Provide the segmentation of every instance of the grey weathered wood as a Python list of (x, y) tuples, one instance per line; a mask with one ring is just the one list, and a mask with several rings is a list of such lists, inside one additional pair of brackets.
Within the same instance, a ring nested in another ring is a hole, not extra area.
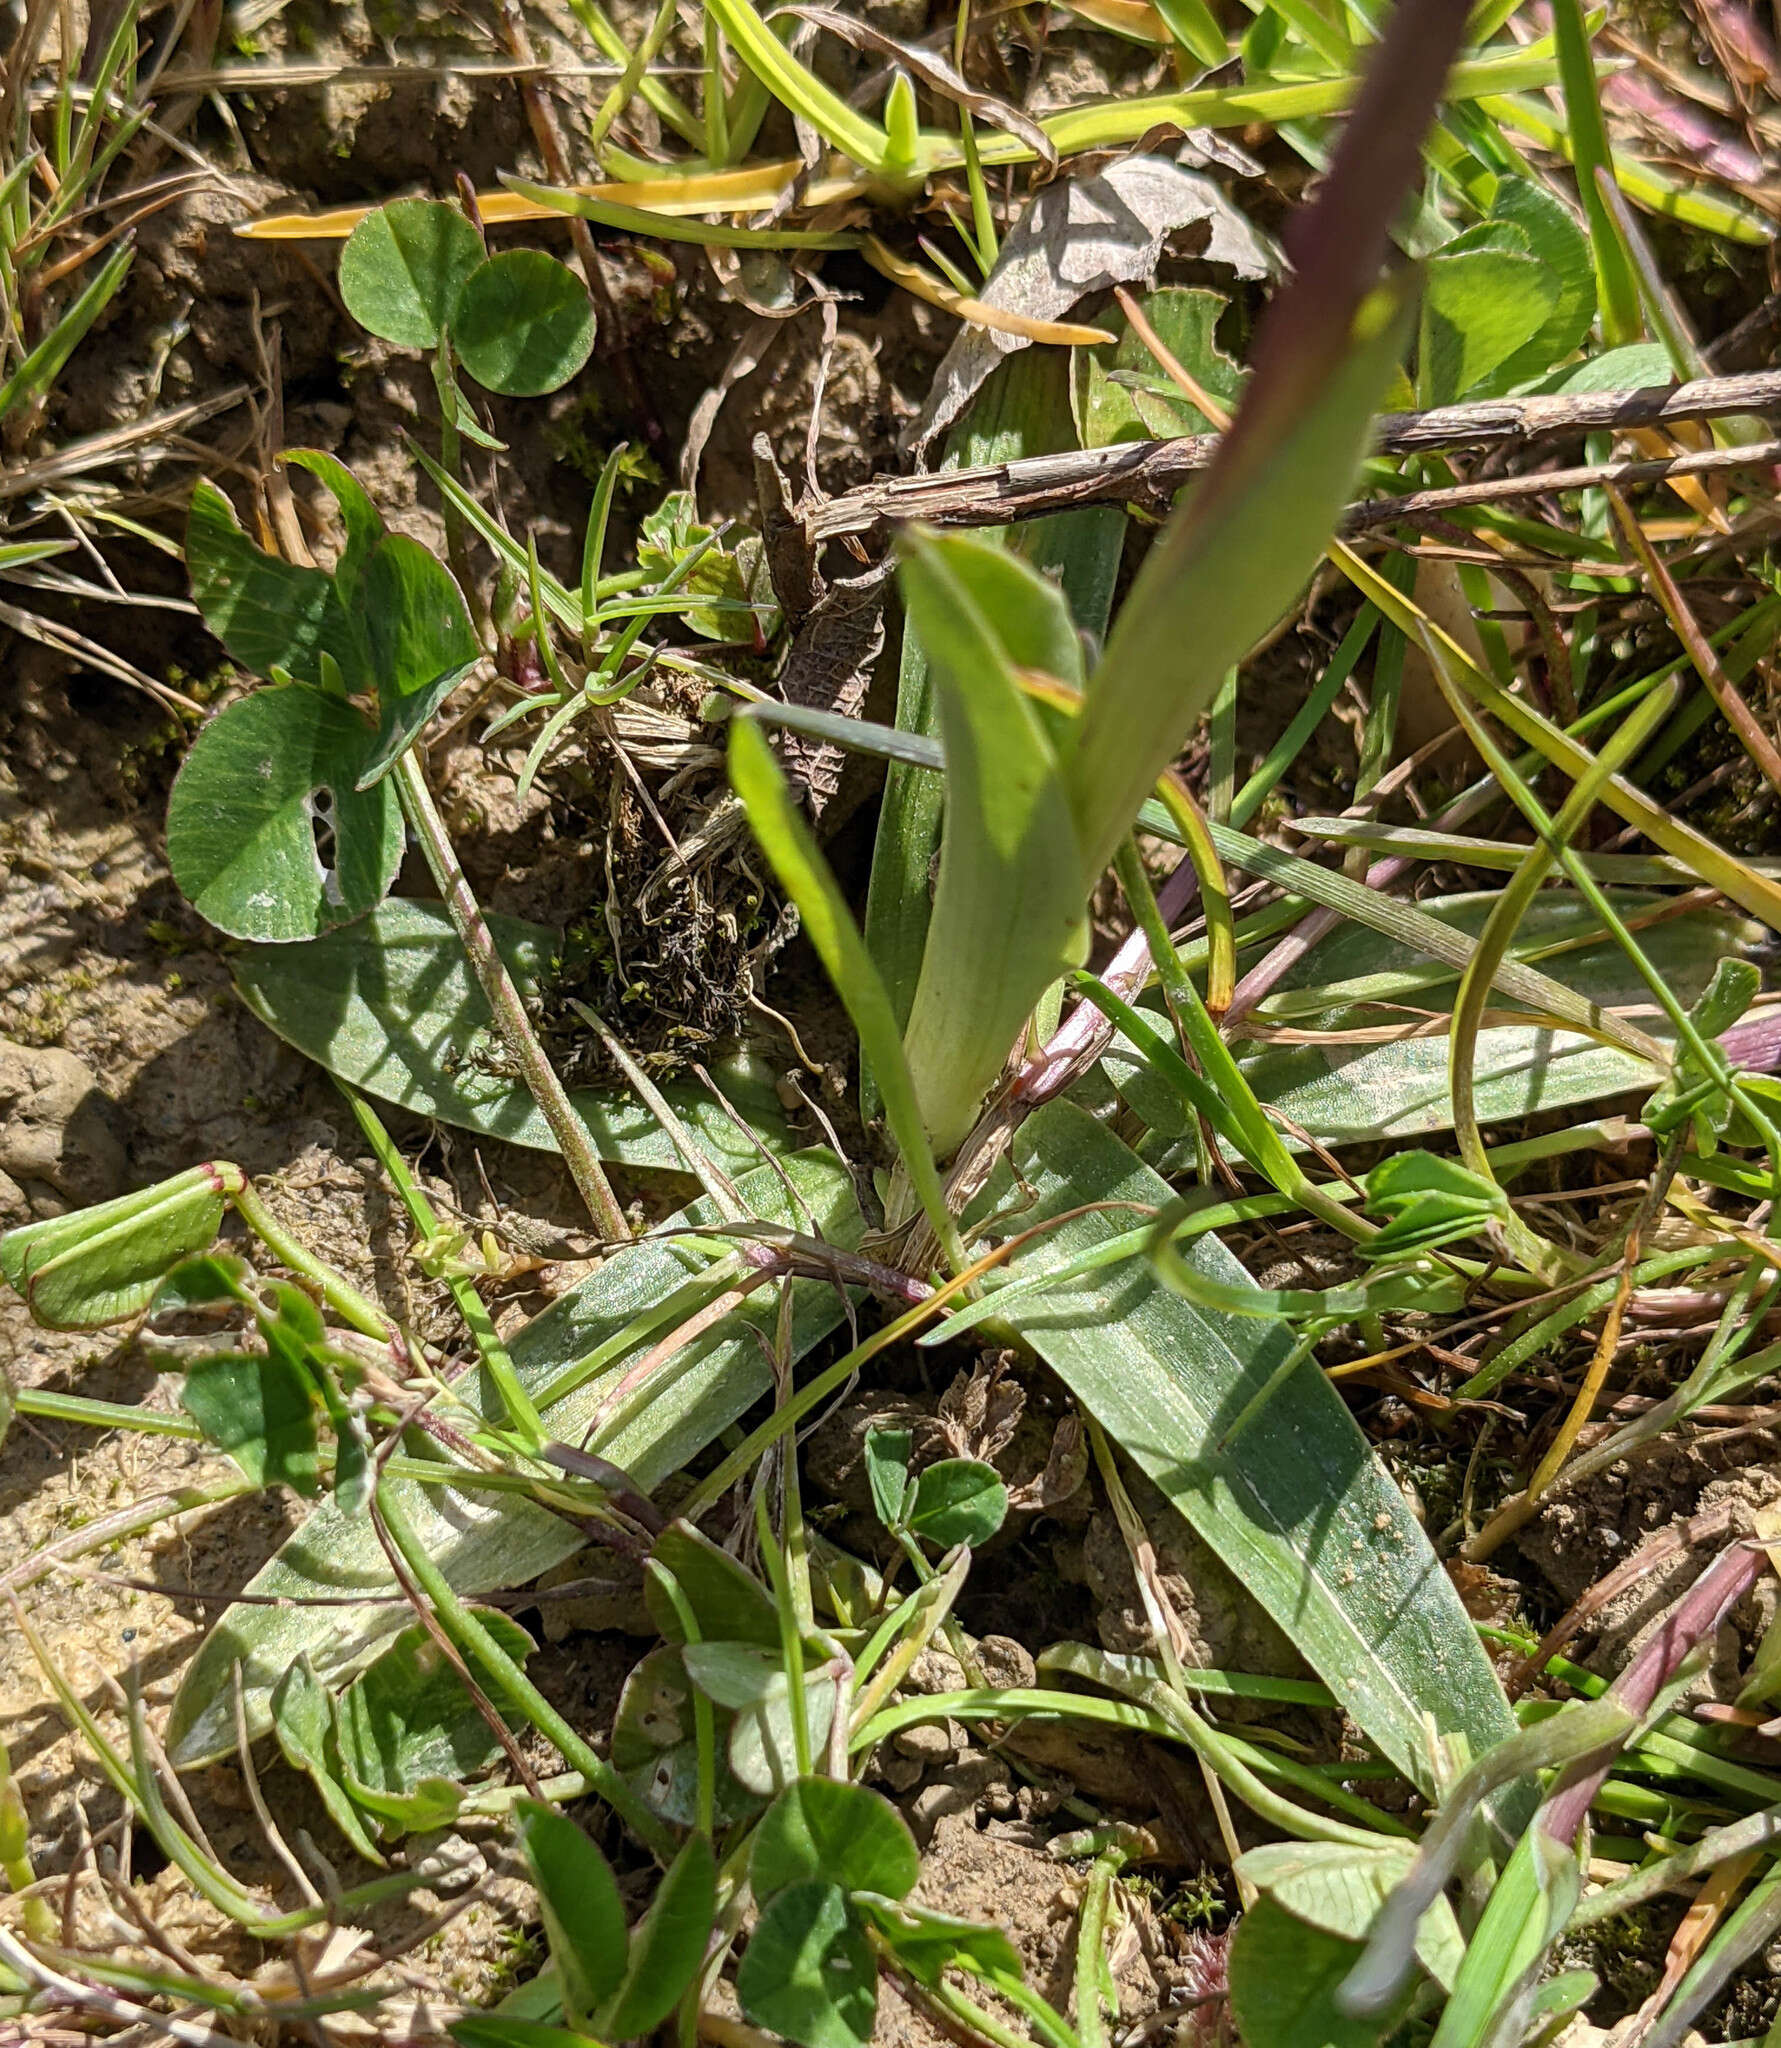
[[(945, 527), (998, 525), (1091, 503), (1120, 502), (1163, 513), (1181, 486), (1210, 464), (1221, 437), (1212, 434), (1036, 456), (981, 468), (906, 477), (883, 477), (829, 500), (806, 502), (798, 511), (813, 544), (916, 519)], [(1380, 417), (1374, 442), (1379, 451), (1395, 454), (1493, 447), (1532, 439), (1781, 410), (1781, 371), (1770, 370), (1639, 389), (1490, 400)], [(1749, 460), (1749, 451), (1725, 451), (1718, 468)], [(1565, 484), (1530, 480), (1528, 488), (1564, 488)]]

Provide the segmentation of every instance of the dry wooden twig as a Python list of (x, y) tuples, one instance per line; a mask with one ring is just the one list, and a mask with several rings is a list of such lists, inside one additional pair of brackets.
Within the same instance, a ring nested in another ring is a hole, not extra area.
[[(1183, 484), (1210, 464), (1221, 437), (1212, 434), (1031, 457), (997, 465), (918, 476), (880, 478), (837, 497), (798, 508), (812, 544), (916, 519), (943, 526), (995, 526), (1091, 503), (1121, 502), (1164, 513)], [(1639, 389), (1491, 400), (1381, 417), (1375, 445), (1392, 454), (1500, 446), (1532, 439), (1781, 410), (1781, 371), (1771, 370)], [(1744, 448), (1678, 457), (1672, 464), (1601, 465), (1602, 472), (1560, 472), (1452, 487), (1475, 495), (1421, 494), (1421, 507), (1451, 505), (1605, 480), (1635, 482), (1670, 473), (1685, 474), (1776, 459), (1761, 449)], [(1415, 501), (1365, 508), (1370, 517), (1390, 517)]]

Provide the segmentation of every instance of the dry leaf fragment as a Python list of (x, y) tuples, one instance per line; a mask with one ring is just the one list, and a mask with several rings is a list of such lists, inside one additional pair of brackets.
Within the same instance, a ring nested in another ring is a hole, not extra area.
[[(1166, 158), (1144, 154), (1119, 161), (1092, 178), (1057, 180), (1038, 191), (1004, 241), (1001, 256), (979, 296), (987, 308), (1031, 322), (1055, 324), (1084, 296), (1151, 277), (1170, 233), (1202, 221), (1210, 230), (1202, 260), (1228, 267), (1239, 277), (1258, 280), (1272, 274), (1273, 260), (1261, 237), (1211, 178)], [(960, 414), (1002, 358), (1030, 344), (1020, 335), (974, 325), (959, 334), (940, 367), (929, 400), (905, 438), (906, 450), (919, 456)]]

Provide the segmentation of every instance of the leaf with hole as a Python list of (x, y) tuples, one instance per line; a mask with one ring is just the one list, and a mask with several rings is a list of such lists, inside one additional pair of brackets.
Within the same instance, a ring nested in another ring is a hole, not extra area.
[(623, 1905), (609, 1863), (591, 1839), (567, 1816), (535, 1800), (525, 1799), (516, 1804), (519, 1838), (535, 1883), (550, 1951), (560, 1979), (565, 2007), (578, 2024), (587, 2026), (592, 2016), (618, 1989), (624, 1978), (628, 1941)]
[(209, 1442), (229, 1456), (258, 1488), (281, 1483), (308, 1497), (319, 1485), (319, 1467), (316, 1388), (310, 1375), (286, 1356), (221, 1353), (194, 1363), (185, 1374), (179, 1400)]
[(450, 341), (468, 374), (488, 389), (507, 396), (537, 396), (558, 389), (582, 367), (592, 351), (597, 325), (587, 290), (566, 266), (541, 251), (513, 248), (483, 262), (463, 281), (451, 310)]
[(944, 1549), (963, 1544), (976, 1547), (998, 1532), (1006, 1515), (1008, 1502), (1007, 1487), (992, 1467), (979, 1461), (955, 1458), (935, 1462), (920, 1473), (907, 1524), (910, 1533)]
[[(629, 1674), (622, 1689), (611, 1736), (610, 1761), (649, 1808), (672, 1825), (691, 1828), (699, 1818), (699, 1751), (692, 1688), (678, 1647), (666, 1646), (650, 1652)], [(760, 1809), (761, 1797), (740, 1785), (727, 1763), (727, 1744), (732, 1721), (727, 1709), (713, 1709), (718, 1748), (713, 1819), (720, 1828), (750, 1817)]]
[[(491, 1014), (447, 910), (441, 903), (389, 897), (365, 918), (306, 944), (247, 948), (232, 962), (237, 986), (249, 1008), (276, 1033), (340, 1079), (383, 1101), (464, 1129), (545, 1151), (557, 1148), (530, 1091), (514, 1072), (494, 1031)], [(671, 1080), (657, 1085), (704, 1150), (734, 1174), (794, 1144), (766, 1061), (739, 1055), (714, 1064), (713, 1078), (744, 1124), (743, 1130), (704, 1087)], [(645, 1105), (621, 1086), (573, 1089), (569, 1097), (600, 1158), (629, 1166), (684, 1170), (672, 1142)], [(559, 973), (564, 935), (553, 928), (491, 915), (485, 921), (524, 1001), (537, 1003)]]
[(899, 1901), (912, 1891), (920, 1875), (920, 1857), (908, 1826), (887, 1799), (864, 1786), (824, 1777), (805, 1777), (787, 1787), (760, 1818), (750, 1852), (749, 1879), (757, 1900), (765, 1901), (791, 1886), (819, 1879), (839, 1887), (845, 1892), (868, 1891)]
[(737, 1972), (736, 1988), (745, 2016), (802, 2048), (869, 2048), (876, 2014), (876, 1967), (873, 1954), (839, 1887), (819, 1880), (795, 1885), (781, 1892), (762, 1910)]
[[(500, 1753), (498, 1743), (451, 1661), (423, 1624), (408, 1627), (340, 1694), (336, 1736), (341, 1762), (357, 1787), (394, 1795), (411, 1792), (427, 1777), (461, 1781), (484, 1769)], [(500, 1610), (476, 1609), (477, 1618), (515, 1662), (522, 1665), (535, 1646), (527, 1631)], [(472, 1657), (469, 1665), (486, 1697), (500, 1698), (495, 1683)]]
[(357, 789), (374, 737), (351, 706), (296, 683), (258, 692), (225, 708), (198, 736), (176, 778), (169, 804), (166, 832), (168, 863), (182, 892), (209, 922), (230, 936), (277, 944), (314, 937), (364, 914), (385, 896), (400, 865), (405, 837), (394, 788)]
[(419, 543), (401, 534), (379, 542), (364, 566), (361, 599), (366, 615), (367, 654), (377, 693), (380, 723), (376, 741), (355, 785), (363, 791), (385, 776), (453, 689), (470, 673), (482, 653), (455, 578)]
[(339, 279), (341, 296), (353, 318), (379, 337), (412, 350), (430, 350), (438, 346), (466, 280), (484, 261), (483, 241), (458, 207), (427, 199), (392, 201), (366, 215), (353, 230), (341, 252)]

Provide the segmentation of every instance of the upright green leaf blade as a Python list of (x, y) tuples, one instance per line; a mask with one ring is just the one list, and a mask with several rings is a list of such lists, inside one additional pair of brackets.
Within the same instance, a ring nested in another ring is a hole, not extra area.
[[(1140, 1263), (1094, 1273), (1010, 1312), (1010, 1320), (1278, 1623), (1360, 1726), (1404, 1773), (1433, 1793), (1423, 1715), (1468, 1738), (1477, 1754), (1514, 1731), (1515, 1723), (1474, 1630), (1424, 1534), (1332, 1386), (1314, 1366), (1305, 1366), (1274, 1395), (1264, 1422), (1225, 1444), (1230, 1427), (1292, 1348), (1292, 1332), (1280, 1324), (1200, 1310), (1159, 1287)], [(1083, 1203), (1107, 1201), (1161, 1208), (1170, 1191), (1110, 1132), (1072, 1104), (1060, 1101), (1029, 1118), (1014, 1141), (1013, 1167), (1038, 1200), (1022, 1211), (1022, 1227)], [(1081, 1215), (1045, 1235), (1035, 1257), (1051, 1263), (1086, 1250), (1128, 1227), (1118, 1213)], [(1214, 1238), (1202, 1238), (1189, 1255), (1211, 1279), (1242, 1285), (1246, 1273)]]
[[(904, 1045), (927, 1132), (939, 1157), (961, 1143), (1041, 992), (1082, 950), (1086, 883), (1065, 781), (1038, 707), (1019, 687), (1006, 631), (1021, 615), (1042, 620), (1062, 609), (1055, 593), (1015, 557), (972, 536), (914, 535), (904, 543), (902, 577), (906, 608), (934, 667), (946, 755), (946, 811), (932, 921)], [(1042, 647), (1056, 629), (1021, 636)]]
[(1288, 607), (1314, 568), (1353, 484), (1373, 418), (1402, 351), (1407, 325), (1407, 297), (1401, 289), (1371, 310), (1374, 324), (1335, 360), (1322, 384), (1291, 419), (1267, 423), (1271, 395), (1252, 382), (1243, 410), (1262, 409), (1268, 454), (1210, 470), (1149, 554), (1122, 609), (1091, 685), (1076, 744), (1065, 761), (1071, 800), (1084, 858), (1085, 890), (1102, 871), (1143, 803), (1228, 671)]

